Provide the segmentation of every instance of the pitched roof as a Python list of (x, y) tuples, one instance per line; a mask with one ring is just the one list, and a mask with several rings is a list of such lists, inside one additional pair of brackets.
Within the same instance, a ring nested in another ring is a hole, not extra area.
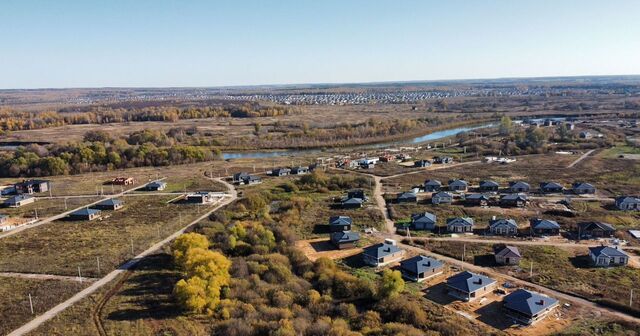
[(147, 184), (147, 187), (155, 187), (166, 186), (167, 183), (160, 181), (154, 181)]
[(424, 273), (438, 268), (443, 267), (444, 263), (434, 258), (419, 255), (405, 260), (400, 263), (401, 268), (415, 274)]
[(19, 195), (13, 196), (5, 200), (4, 203), (16, 203), (21, 201), (24, 200), (33, 198), (34, 197), (29, 195), (23, 194)]
[(542, 182), (540, 185), (541, 188), (552, 189), (561, 189), (565, 188), (560, 184), (555, 182)]
[(595, 188), (592, 184), (584, 182), (575, 182), (572, 186), (573, 189), (595, 189)]
[(440, 181), (438, 180), (430, 180), (432, 179), (425, 181), (425, 186), (440, 186), (442, 185)]
[(417, 198), (417, 197), (416, 193), (412, 191), (407, 191), (409, 192), (404, 192), (398, 195), (398, 197), (399, 199), (404, 198)]
[(450, 193), (445, 191), (441, 191), (432, 195), (432, 197), (446, 197), (451, 198), (454, 196)]
[(521, 255), (517, 247), (513, 246), (503, 246), (505, 247), (498, 248), (495, 253), (496, 256), (509, 257), (521, 257)]
[(528, 199), (527, 195), (517, 193), (519, 194), (510, 194), (504, 195), (501, 199), (501, 200), (506, 201), (514, 201), (521, 200), (525, 201)]
[(600, 222), (593, 221), (591, 222), (582, 222), (578, 224), (578, 225), (581, 230), (587, 230), (600, 229), (606, 231), (615, 231), (615, 229), (611, 224)]
[(489, 222), (489, 226), (492, 228), (500, 226), (509, 226), (516, 227), (517, 229), (517, 224), (515, 220), (513, 219), (497, 219), (493, 220), (490, 220)]
[(456, 217), (454, 218), (448, 218), (447, 221), (447, 225), (452, 225), (473, 226), (474, 224), (474, 219), (470, 217)]
[(426, 212), (422, 213), (412, 214), (411, 219), (412, 217), (412, 222), (431, 222), (435, 223), (436, 221), (436, 215), (432, 214), (428, 212)]
[(484, 180), (480, 182), (479, 186), (482, 187), (499, 187), (499, 184), (497, 182), (490, 180)]
[(342, 203), (345, 204), (361, 204), (365, 201), (361, 200), (363, 199), (357, 198), (351, 197), (353, 198), (349, 198), (343, 199)]
[(555, 221), (546, 219), (533, 219), (531, 222), (531, 227), (535, 229), (560, 229), (560, 225)]
[(535, 292), (523, 289), (519, 289), (506, 296), (503, 300), (503, 304), (506, 308), (523, 313), (529, 316), (533, 316), (546, 309), (557, 304), (558, 300), (554, 298)]
[(396, 253), (402, 251), (398, 246), (384, 243), (380, 243), (364, 248), (363, 254), (369, 255), (375, 258), (379, 258)]
[(615, 203), (617, 204), (623, 202), (639, 203), (640, 202), (640, 198), (632, 196), (619, 196), (615, 198)]
[(614, 257), (627, 257), (628, 255), (622, 251), (616, 248), (607, 246), (598, 246), (596, 247), (589, 247), (590, 253), (597, 257), (599, 256)]
[(521, 181), (512, 181), (514, 182), (509, 182), (509, 186), (512, 188), (516, 187), (521, 188), (523, 187), (530, 188), (530, 186), (527, 182)]
[(341, 232), (336, 232), (332, 233), (330, 237), (332, 242), (335, 243), (346, 243), (358, 241), (360, 238), (359, 234), (356, 232), (348, 231), (345, 231)]
[(88, 216), (96, 214), (98, 214), (102, 211), (96, 209), (84, 208), (82, 209), (80, 209), (71, 213), (71, 215), (78, 216)]
[(448, 184), (450, 185), (448, 186), (454, 186), (454, 185), (467, 187), (468, 185), (466, 181), (460, 179), (456, 179), (454, 180), (450, 180)]
[(352, 220), (350, 217), (346, 216), (333, 216), (329, 218), (329, 225), (350, 225), (352, 224)]
[(109, 198), (111, 199), (104, 200), (98, 203), (97, 204), (97, 205), (106, 206), (112, 206), (119, 205), (123, 203), (123, 201), (113, 198)]
[(479, 200), (483, 199), (487, 200), (491, 199), (489, 198), (491, 197), (485, 194), (477, 193), (476, 194), (472, 194), (468, 195), (465, 196), (465, 200)]
[(495, 280), (485, 276), (467, 271), (463, 271), (447, 279), (447, 285), (451, 287), (467, 293), (470, 293), (487, 286), (495, 282)]

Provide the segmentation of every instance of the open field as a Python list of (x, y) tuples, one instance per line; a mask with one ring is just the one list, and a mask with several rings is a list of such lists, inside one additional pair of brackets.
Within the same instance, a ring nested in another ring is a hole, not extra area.
[[(126, 198), (125, 208), (116, 212), (108, 211), (104, 212), (105, 218), (101, 220), (87, 221), (70, 221), (62, 220), (23, 231), (0, 240), (0, 253), (3, 257), (0, 261), (0, 270), (5, 271), (32, 273), (47, 273), (65, 275), (77, 275), (79, 266), (84, 275), (97, 277), (106, 273), (128, 259), (197, 217), (198, 213), (206, 211), (206, 206), (179, 204), (166, 204), (174, 196), (142, 196)], [(98, 258), (100, 258), (101, 273), (98, 272)]]
[(31, 296), (35, 315), (41, 314), (71, 296), (76, 292), (82, 289), (86, 285), (73, 281), (47, 280), (39, 280), (19, 278), (0, 277), (0, 313), (2, 320), (0, 324), (0, 334), (5, 335), (14, 329), (31, 319), (34, 315), (31, 314), (29, 301), (29, 293)]

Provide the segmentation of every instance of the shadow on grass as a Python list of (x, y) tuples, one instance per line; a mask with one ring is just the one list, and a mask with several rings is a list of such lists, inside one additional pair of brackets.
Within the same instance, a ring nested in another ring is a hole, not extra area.
[(476, 310), (475, 313), (479, 315), (478, 320), (496, 329), (501, 330), (505, 330), (512, 326), (513, 322), (505, 316), (501, 309), (502, 303), (498, 301), (494, 301)]
[(315, 224), (313, 228), (312, 233), (317, 234), (326, 234), (330, 233), (330, 226), (326, 224)]
[(353, 268), (357, 268), (370, 267), (364, 263), (363, 260), (363, 255), (362, 253), (358, 253), (358, 254), (344, 258), (342, 261), (346, 266)]
[(492, 254), (487, 254), (483, 255), (478, 255), (474, 256), (474, 265), (476, 265), (485, 267), (489, 267), (500, 266), (496, 263), (495, 259), (495, 256)]
[(570, 257), (569, 260), (574, 267), (579, 268), (584, 268), (586, 269), (593, 268), (592, 261), (591, 263), (591, 258), (587, 255), (579, 255), (574, 257)]
[(311, 247), (317, 252), (322, 252), (334, 250), (337, 250), (335, 246), (331, 244), (330, 240), (324, 240), (322, 241), (310, 242)]
[(126, 297), (127, 308), (122, 309), (118, 309), (109, 313), (106, 318), (110, 320), (121, 321), (129, 321), (147, 318), (161, 319), (174, 318), (181, 315), (181, 309), (177, 306), (172, 294), (175, 283), (180, 279), (180, 274), (173, 269), (171, 258), (168, 254), (157, 254), (142, 259), (133, 272), (133, 275), (124, 283), (124, 289), (118, 292), (116, 296)]
[(436, 284), (425, 289), (424, 290), (425, 295), (424, 296), (425, 298), (430, 300), (441, 305), (447, 305), (458, 300), (452, 297), (447, 294), (447, 288), (445, 282), (441, 282)]

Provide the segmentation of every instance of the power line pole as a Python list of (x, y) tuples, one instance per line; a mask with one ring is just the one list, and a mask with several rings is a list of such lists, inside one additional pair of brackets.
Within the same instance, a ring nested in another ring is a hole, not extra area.
[(79, 282), (82, 283), (82, 278), (80, 266), (78, 266), (78, 274)]
[(101, 273), (100, 264), (100, 260), (98, 256), (97, 258), (97, 265), (98, 275), (102, 274)]
[(131, 252), (133, 256), (135, 256), (134, 251), (133, 239), (131, 236), (130, 240), (131, 248)]
[(632, 306), (633, 302), (633, 294), (634, 290), (633, 287), (630, 291), (630, 301), (629, 305)]
[(28, 295), (30, 307), (31, 312), (32, 316), (34, 314), (34, 310), (33, 306), (32, 297), (30, 293)]
[(530, 266), (530, 278), (532, 278), (533, 272), (533, 261), (531, 261)]
[(462, 259), (463, 263), (465, 261), (466, 247), (466, 243), (463, 244), (463, 250)]

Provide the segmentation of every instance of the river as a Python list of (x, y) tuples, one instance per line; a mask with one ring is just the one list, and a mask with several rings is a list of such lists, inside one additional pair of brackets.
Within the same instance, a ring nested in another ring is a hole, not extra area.
[[(495, 126), (495, 124), (491, 123), (477, 126), (461, 127), (429, 133), (421, 136), (402, 140), (398, 140), (380, 143), (364, 145), (358, 145), (343, 147), (339, 149), (377, 149), (405, 145), (414, 145), (437, 140), (457, 135), (457, 134), (473, 130)], [(285, 156), (293, 156), (302, 154), (319, 153), (323, 151), (319, 149), (295, 149), (293, 150), (271, 151), (266, 150), (262, 151), (247, 151), (225, 152), (222, 155), (225, 160), (230, 159), (253, 158), (267, 158)]]

